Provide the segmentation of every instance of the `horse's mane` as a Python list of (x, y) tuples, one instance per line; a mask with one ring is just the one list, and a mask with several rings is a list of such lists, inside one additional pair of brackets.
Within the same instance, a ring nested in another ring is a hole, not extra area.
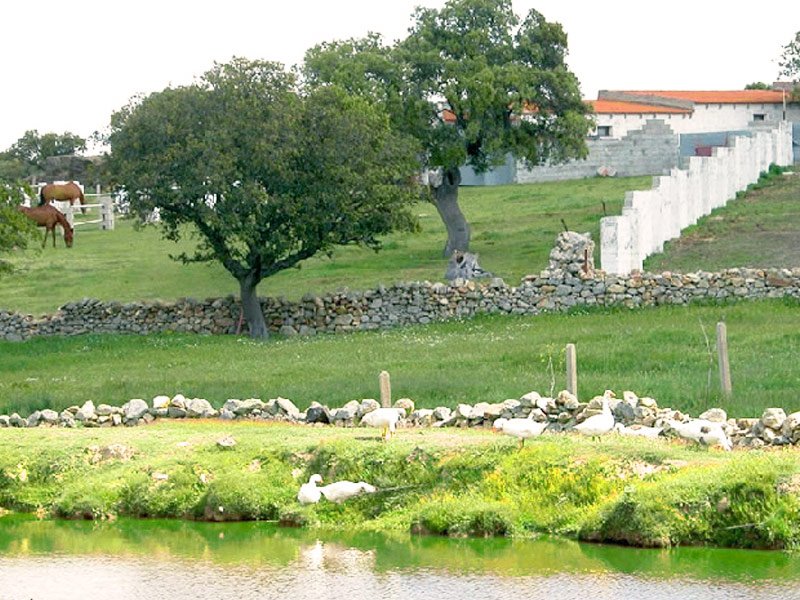
[(73, 229), (66, 217), (63, 213), (54, 207), (53, 207), (55, 211), (57, 222), (66, 230), (72, 231)]

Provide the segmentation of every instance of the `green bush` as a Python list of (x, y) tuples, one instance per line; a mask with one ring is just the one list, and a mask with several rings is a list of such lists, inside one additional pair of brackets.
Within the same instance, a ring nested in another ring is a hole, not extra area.
[(458, 537), (467, 536), (488, 536), (507, 535), (513, 532), (516, 517), (515, 510), (509, 505), (496, 501), (489, 501), (471, 494), (457, 497), (449, 494), (443, 494), (434, 497), (422, 503), (416, 511), (412, 521), (412, 531)]
[(800, 496), (797, 491), (781, 493), (780, 482), (795, 476), (800, 469), (796, 462), (788, 458), (755, 455), (742, 457), (726, 463), (682, 470), (659, 480), (628, 487), (621, 496), (608, 502), (599, 512), (597, 521), (589, 520), (580, 532), (581, 538), (619, 542), (640, 546), (662, 546), (703, 543), (729, 547), (754, 548), (796, 548), (800, 539)]

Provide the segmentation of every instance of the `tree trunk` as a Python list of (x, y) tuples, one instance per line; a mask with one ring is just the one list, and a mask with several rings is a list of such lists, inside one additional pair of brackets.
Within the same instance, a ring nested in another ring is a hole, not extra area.
[(433, 188), (434, 203), (446, 227), (448, 238), (444, 250), (444, 257), (449, 258), (455, 250), (468, 251), (470, 240), (470, 227), (458, 204), (458, 194), (461, 177), (459, 167), (444, 169), (442, 184)]
[(240, 296), (244, 319), (247, 323), (250, 337), (255, 338), (263, 339), (268, 337), (268, 331), (260, 302), (257, 295), (256, 288), (259, 281), (253, 273), (251, 273), (239, 280), (240, 288)]

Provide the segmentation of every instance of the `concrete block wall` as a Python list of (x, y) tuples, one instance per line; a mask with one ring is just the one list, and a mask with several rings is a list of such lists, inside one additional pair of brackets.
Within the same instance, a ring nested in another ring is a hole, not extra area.
[(677, 166), (679, 158), (679, 138), (663, 120), (652, 119), (646, 121), (642, 128), (632, 131), (621, 139), (592, 139), (587, 141), (589, 153), (586, 159), (572, 161), (557, 165), (545, 165), (528, 168), (521, 162), (516, 166), (516, 183), (526, 183), (572, 179), (596, 176), (599, 167), (612, 167), (619, 176), (630, 176), (662, 174)]
[(714, 148), (710, 157), (690, 157), (687, 170), (672, 168), (668, 175), (654, 177), (652, 189), (627, 192), (621, 216), (606, 217), (601, 220), (600, 261), (602, 270), (615, 274), (625, 274), (642, 269), (644, 259), (651, 254), (663, 251), (664, 242), (679, 236), (681, 231), (714, 209), (723, 206), (739, 192), (758, 180), (760, 174), (774, 164), (785, 166), (792, 164), (791, 128), (788, 123), (783, 122), (771, 130), (755, 128), (751, 136), (736, 136), (729, 147)]

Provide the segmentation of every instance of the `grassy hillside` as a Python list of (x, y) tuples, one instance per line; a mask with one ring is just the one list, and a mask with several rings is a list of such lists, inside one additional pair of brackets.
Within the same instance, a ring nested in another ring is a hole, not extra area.
[[(113, 232), (79, 228), (73, 249), (65, 250), (62, 240), (55, 251), (50, 245), (42, 251), (37, 248), (14, 257), (18, 272), (0, 280), (0, 307), (35, 314), (51, 312), (66, 302), (86, 297), (126, 301), (153, 299), (169, 300), (187, 296), (201, 298), (238, 294), (238, 283), (219, 265), (181, 265), (168, 257), (190, 247), (191, 240), (178, 245), (161, 239), (156, 229), (134, 230), (130, 222), (120, 220)], [(650, 177), (623, 179), (592, 179), (532, 185), (514, 185), (485, 188), (462, 188), (462, 207), (473, 228), (473, 251), (479, 253), (482, 266), (514, 284), (525, 275), (543, 270), (563, 219), (575, 231), (591, 231), (596, 240), (599, 236), (599, 222), (605, 201), (608, 214), (618, 213), (627, 190), (649, 187)], [(347, 287), (356, 291), (399, 281), (442, 280), (447, 262), (441, 255), (445, 239), (444, 228), (434, 206), (426, 203), (416, 207), (422, 229), (420, 233), (389, 236), (381, 253), (355, 247), (338, 248), (332, 258), (316, 257), (304, 262), (300, 269), (287, 270), (261, 283), (260, 295), (299, 298), (307, 292), (321, 293)]]
[[(130, 221), (119, 220), (115, 232), (105, 232), (90, 228), (77, 231), (75, 247), (67, 251), (62, 242), (56, 250), (35, 248), (12, 257), (19, 271), (0, 280), (0, 307), (35, 314), (51, 312), (66, 302), (86, 297), (126, 301), (153, 299), (169, 300), (187, 296), (200, 298), (239, 294), (235, 280), (218, 265), (183, 265), (168, 258), (192, 247), (192, 239), (177, 245), (161, 239), (156, 228), (135, 230)], [(463, 209), (473, 227), (473, 250), (479, 254), (482, 265), (513, 285), (528, 273), (535, 273), (546, 267), (548, 254), (564, 221), (571, 230), (591, 232), (594, 240), (599, 241), (599, 220), (603, 215), (603, 202), (608, 215), (619, 214), (625, 191), (650, 187), (650, 177), (614, 179), (600, 178), (548, 183), (461, 189)], [(736, 266), (800, 266), (800, 208), (796, 200), (800, 192), (800, 176), (776, 176), (757, 185), (748, 193), (684, 231), (680, 239), (666, 244), (665, 252), (646, 260), (645, 269), (682, 271), (713, 270)], [(381, 253), (355, 247), (337, 248), (332, 258), (316, 257), (264, 281), (259, 288), (260, 295), (298, 298), (307, 292), (322, 293), (345, 287), (356, 290), (402, 281), (442, 279), (447, 263), (441, 255), (445, 231), (432, 203), (417, 206), (422, 232), (389, 236)], [(599, 265), (599, 249), (594, 258)]]
[[(288, 397), (304, 408), (314, 399), (330, 406), (343, 406), (348, 400), (379, 397), (378, 374), (383, 369), (390, 371), (394, 398), (411, 397), (420, 407), (455, 406), (461, 402), (499, 402), (535, 390), (545, 393), (565, 387), (564, 345), (570, 341), (577, 345), (580, 395), (586, 399), (608, 388), (620, 393), (626, 389), (656, 398), (661, 406), (673, 406), (695, 415), (712, 406), (723, 406), (734, 417), (760, 416), (765, 407), (780, 406), (790, 412), (800, 409), (800, 381), (798, 303), (773, 301), (719, 306), (668, 307), (638, 310), (594, 310), (582, 313), (523, 317), (480, 317), (472, 320), (340, 336), (319, 336), (310, 339), (274, 337), (264, 343), (231, 336), (156, 335), (142, 336), (104, 335), (35, 339), (22, 343), (0, 342), (0, 414), (16, 410), (24, 414), (49, 406), (58, 410), (90, 400), (120, 405), (132, 397), (149, 399), (160, 394), (204, 397), (219, 407), (227, 398)], [(713, 347), (715, 323), (723, 318), (727, 324), (734, 395), (729, 401), (721, 399)], [(707, 346), (704, 333), (710, 336), (712, 347)]]
[(665, 270), (687, 272), (700, 269), (708, 271), (714, 271), (731, 267), (746, 266), (759, 268), (770, 267), (800, 267), (800, 174), (772, 176), (752, 186), (750, 190), (683, 231), (681, 237), (666, 244), (664, 253), (651, 256), (645, 263), (645, 269), (658, 272)]
[[(211, 338), (171, 335), (141, 337), (87, 336), (70, 339), (42, 339), (20, 344), (0, 342), (0, 412), (27, 412), (44, 407), (62, 408), (88, 400), (121, 404), (131, 398), (177, 393), (205, 397), (218, 405), (230, 397), (289, 397), (303, 407), (315, 399), (330, 405), (377, 395), (376, 375), (384, 368), (392, 372), (396, 396), (410, 396), (421, 406), (503, 400), (534, 389), (543, 392), (563, 387), (563, 348), (568, 341), (578, 344), (581, 395), (599, 394), (605, 389), (630, 390), (695, 414), (711, 406), (723, 405), (734, 416), (756, 416), (769, 405), (799, 410), (800, 368), (796, 303), (777, 301), (723, 306), (669, 307), (633, 312), (615, 310), (524, 318), (488, 318), (380, 333), (256, 343), (232, 337)], [(177, 250), (151, 230), (136, 231), (126, 222), (113, 232), (81, 231), (75, 248), (27, 252), (17, 257), (19, 272), (0, 281), (0, 306), (38, 314), (83, 296), (124, 300), (216, 296), (235, 292), (235, 281), (216, 265), (181, 265), (169, 260), (166, 253)], [(618, 211), (626, 189), (649, 186), (649, 177), (623, 180), (596, 179), (559, 183), (463, 189), (463, 206), (473, 225), (475, 246), (485, 266), (512, 282), (544, 267), (562, 218), (572, 229), (592, 231), (596, 238), (604, 201), (610, 214)], [(743, 264), (737, 240), (747, 247), (746, 264), (798, 266), (797, 249), (799, 176), (776, 176), (704, 220), (647, 264), (653, 268), (675, 270), (712, 269)], [(432, 205), (420, 205), (422, 234), (390, 237), (380, 255), (352, 247), (338, 251), (333, 259), (319, 258), (265, 281), (260, 292), (297, 298), (308, 291), (323, 292), (343, 285), (358, 290), (397, 280), (440, 279), (446, 264), (439, 254), (444, 233)], [(734, 394), (729, 402), (719, 398), (713, 351), (714, 324), (723, 318), (728, 323)], [(747, 241), (766, 226), (777, 234), (755, 245)], [(556, 377), (546, 367), (553, 360)]]

